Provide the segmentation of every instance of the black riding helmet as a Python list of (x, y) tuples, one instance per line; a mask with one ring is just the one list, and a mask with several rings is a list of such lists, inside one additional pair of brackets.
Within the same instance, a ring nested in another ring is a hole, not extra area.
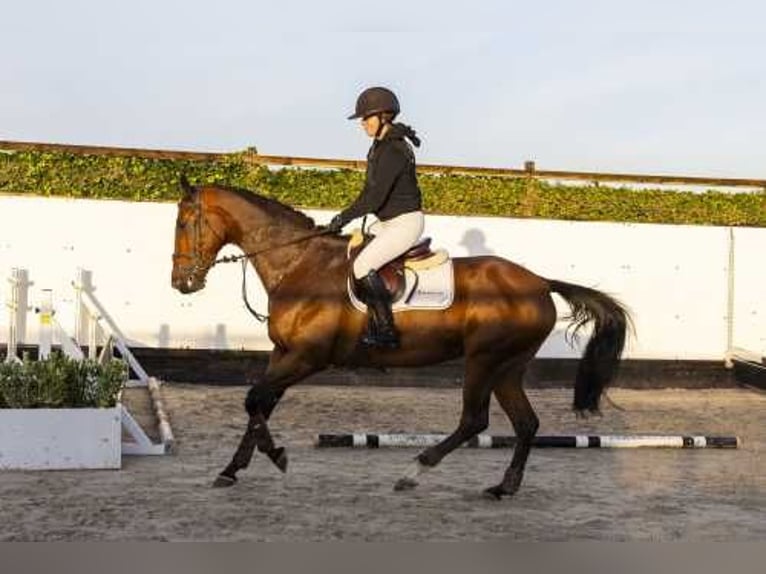
[(377, 114), (386, 113), (390, 113), (395, 117), (400, 111), (400, 107), (399, 102), (395, 94), (390, 90), (384, 87), (371, 87), (363, 91), (358, 98), (356, 104), (355, 112), (347, 118), (352, 119), (365, 118)]

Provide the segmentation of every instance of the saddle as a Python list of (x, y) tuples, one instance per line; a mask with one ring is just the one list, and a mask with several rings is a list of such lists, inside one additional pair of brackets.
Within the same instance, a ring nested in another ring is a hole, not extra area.
[[(383, 266), (377, 271), (391, 296), (391, 301), (396, 302), (404, 295), (406, 288), (406, 282), (405, 269), (417, 270), (430, 268), (443, 263), (448, 256), (444, 250), (435, 251), (431, 250), (431, 237), (425, 237), (403, 254)], [(374, 236), (366, 236), (356, 229), (352, 234), (348, 248), (348, 258), (352, 262), (365, 246), (372, 240)], [(354, 288), (354, 294), (358, 297), (352, 272), (350, 268), (350, 283)]]

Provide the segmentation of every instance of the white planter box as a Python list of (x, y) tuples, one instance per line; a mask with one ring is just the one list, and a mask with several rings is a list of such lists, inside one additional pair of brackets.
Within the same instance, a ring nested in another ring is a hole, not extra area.
[(121, 469), (121, 405), (112, 408), (96, 409), (91, 408), (71, 409), (0, 409), (0, 469), (41, 470), (72, 469)]

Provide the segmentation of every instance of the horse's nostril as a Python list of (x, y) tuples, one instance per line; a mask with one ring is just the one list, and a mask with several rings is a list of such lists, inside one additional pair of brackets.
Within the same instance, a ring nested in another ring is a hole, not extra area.
[(171, 286), (175, 289), (185, 293), (192, 287), (194, 281), (193, 276), (187, 275), (182, 275), (173, 275), (171, 278)]

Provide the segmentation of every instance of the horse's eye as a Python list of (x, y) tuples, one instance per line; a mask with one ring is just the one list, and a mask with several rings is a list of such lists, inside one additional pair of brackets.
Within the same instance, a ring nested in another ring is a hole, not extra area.
[(182, 230), (186, 228), (187, 224), (186, 222), (182, 221), (178, 221), (176, 226), (178, 227), (176, 228)]

